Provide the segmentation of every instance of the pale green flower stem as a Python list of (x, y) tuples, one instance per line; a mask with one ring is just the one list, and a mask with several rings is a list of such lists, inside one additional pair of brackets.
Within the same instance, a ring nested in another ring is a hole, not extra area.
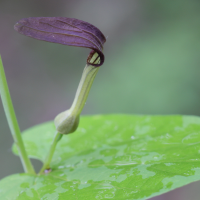
[[(79, 122), (79, 117), (83, 108), (85, 104), (91, 87), (95, 77), (99, 69), (99, 67), (95, 67), (87, 64), (83, 72), (77, 91), (72, 105), (70, 109), (59, 114), (55, 119), (55, 123), (57, 131), (52, 143), (49, 151), (45, 160), (42, 168), (39, 173), (40, 174), (41, 174), (46, 170), (50, 169), (50, 163), (52, 159), (56, 146), (58, 142), (62, 138), (63, 134), (68, 134), (73, 132), (77, 129)], [(93, 61), (97, 58), (98, 54), (94, 54), (90, 62), (92, 63)], [(98, 60), (94, 63), (98, 63), (100, 59), (97, 59)]]
[(62, 138), (63, 134), (61, 134), (57, 132), (56, 133), (53, 140), (48, 153), (46, 157), (43, 165), (39, 173), (39, 174), (43, 174), (44, 171), (50, 169), (50, 163), (52, 159), (56, 146), (59, 140)]
[(20, 129), (18, 123), (13, 106), (10, 94), (8, 87), (6, 78), (1, 58), (0, 56), (0, 93), (3, 105), (7, 119), (9, 126), (12, 135), (15, 143), (17, 147), (22, 164), (25, 172), (31, 174), (35, 174), (34, 168), (33, 167), (27, 155), (23, 141), (21, 135)]

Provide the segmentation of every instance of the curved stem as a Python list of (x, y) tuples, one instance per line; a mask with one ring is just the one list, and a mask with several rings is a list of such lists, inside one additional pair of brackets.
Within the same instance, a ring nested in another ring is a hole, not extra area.
[(43, 165), (39, 173), (40, 174), (42, 174), (45, 170), (50, 168), (50, 163), (52, 159), (57, 143), (59, 142), (63, 135), (57, 132), (56, 132), (55, 136), (50, 147), (50, 149), (46, 157)]
[(4, 71), (2, 62), (0, 56), (0, 93), (3, 105), (7, 119), (11, 133), (13, 137), (15, 143), (17, 147), (19, 154), (24, 170), (26, 173), (35, 174), (34, 168), (33, 167), (27, 155), (23, 141), (21, 135), (20, 129), (18, 123), (13, 106), (7, 83), (5, 73)]
[[(52, 143), (49, 151), (42, 167), (39, 173), (40, 175), (46, 170), (50, 169), (50, 163), (57, 144), (60, 139), (62, 138), (63, 134), (67, 134), (71, 133), (75, 131), (78, 125), (79, 121), (79, 116), (84, 106), (88, 96), (91, 87), (95, 77), (99, 69), (99, 67), (95, 67), (87, 64), (85, 68), (84, 69), (77, 91), (72, 105), (70, 109), (58, 115), (55, 120), (55, 124), (57, 129), (57, 131)], [(90, 62), (93, 63), (98, 63), (99, 61), (98, 55), (96, 52), (91, 59)]]

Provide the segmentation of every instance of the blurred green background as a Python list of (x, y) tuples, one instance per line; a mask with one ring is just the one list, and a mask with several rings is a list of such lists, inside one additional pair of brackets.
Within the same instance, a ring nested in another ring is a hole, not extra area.
[[(200, 115), (200, 84), (199, 80), (200, 66), (200, 0), (170, 0), (166, 1), (154, 0), (143, 1), (137, 0), (53, 0), (24, 0), (18, 1), (0, 0), (0, 53), (2, 57), (9, 86), (21, 130), (24, 130), (34, 125), (53, 119), (59, 113), (69, 108), (73, 100), (86, 60), (89, 50), (80, 48), (64, 46), (35, 40), (21, 35), (14, 31), (13, 26), (20, 18), (46, 16), (58, 16), (76, 18), (89, 22), (96, 26), (108, 37), (104, 47), (105, 63), (99, 71), (93, 85), (83, 112), (85, 114), (125, 113), (134, 114), (171, 114)], [(23, 172), (20, 161), (11, 151), (12, 140), (1, 102), (0, 105), (0, 179), (13, 173)], [(199, 192), (200, 183), (198, 182), (153, 199), (157, 200), (174, 199), (178, 200), (199, 199)], [(40, 162), (33, 161), (38, 169)]]

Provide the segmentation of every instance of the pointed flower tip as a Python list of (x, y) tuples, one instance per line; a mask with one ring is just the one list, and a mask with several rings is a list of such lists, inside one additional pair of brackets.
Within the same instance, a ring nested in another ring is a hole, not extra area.
[[(72, 18), (60, 17), (32, 17), (28, 18), (22, 19), (15, 24), (14, 29), (18, 32), (24, 35), (40, 40), (72, 46), (88, 48), (92, 49), (89, 55), (87, 60), (87, 64), (97, 67), (101, 66), (104, 62), (103, 45), (106, 41), (106, 39), (102, 32), (98, 28), (87, 22), (80, 20)], [(90, 60), (94, 53), (98, 53), (100, 60), (98, 64), (94, 62), (90, 64)]]

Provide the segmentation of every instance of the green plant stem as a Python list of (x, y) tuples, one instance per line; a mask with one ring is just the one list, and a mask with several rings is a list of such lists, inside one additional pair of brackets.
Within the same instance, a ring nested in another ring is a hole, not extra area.
[(63, 135), (57, 132), (56, 133), (53, 140), (52, 145), (51, 143), (50, 149), (46, 157), (43, 165), (39, 173), (40, 174), (42, 174), (46, 169), (50, 169), (50, 163), (52, 159), (53, 155), (54, 154), (57, 143), (60, 141)]
[[(66, 129), (71, 126), (73, 126), (74, 121), (77, 119), (77, 115), (79, 117), (80, 114), (84, 106), (92, 84), (95, 77), (99, 69), (89, 65), (86, 65), (85, 70), (84, 68), (83, 74), (76, 93), (73, 103), (70, 109), (70, 116), (74, 116), (75, 116), (73, 120), (73, 117), (68, 121), (71, 123), (67, 123), (64, 125), (65, 129)], [(60, 139), (62, 138), (63, 134), (61, 134), (57, 131), (52, 143), (49, 151), (46, 157), (43, 165), (39, 173), (40, 175), (43, 174), (44, 171), (50, 169), (50, 163), (52, 159), (56, 146)]]
[[(87, 64), (83, 72), (77, 91), (72, 105), (70, 109), (66, 111), (61, 113), (57, 116), (55, 120), (55, 124), (57, 129), (57, 131), (52, 143), (49, 151), (42, 167), (39, 173), (41, 175), (46, 169), (50, 169), (50, 163), (52, 159), (56, 146), (58, 142), (62, 138), (63, 134), (68, 134), (74, 132), (78, 126), (79, 120), (79, 116), (84, 106), (88, 96), (91, 87), (95, 77), (99, 69), (99, 67), (95, 67)], [(91, 59), (91, 62), (95, 61), (95, 63), (99, 63), (99, 59), (95, 59), (99, 56), (96, 52)]]
[(14, 141), (18, 149), (19, 155), (25, 172), (31, 174), (35, 174), (34, 168), (33, 167), (27, 155), (24, 144), (22, 139), (21, 134), (18, 123), (13, 106), (7, 83), (7, 82), (1, 58), (0, 56), (0, 93), (3, 105), (7, 119)]

